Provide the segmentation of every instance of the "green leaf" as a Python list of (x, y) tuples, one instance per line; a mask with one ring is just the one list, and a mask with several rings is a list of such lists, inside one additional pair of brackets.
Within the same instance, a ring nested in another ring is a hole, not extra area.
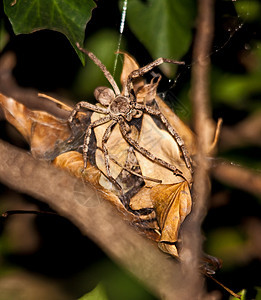
[(38, 30), (45, 29), (55, 30), (64, 34), (69, 40), (84, 65), (85, 59), (84, 54), (80, 52), (76, 46), (76, 41), (82, 46), (84, 41), (86, 24), (90, 20), (92, 11), (96, 6), (93, 0), (32, 0), (28, 1), (22, 0), (4, 0), (4, 6), (5, 12), (11, 23), (15, 34), (24, 34), (31, 33)]
[(94, 289), (89, 293), (86, 294), (80, 298), (78, 299), (81, 300), (108, 300), (107, 296), (105, 292), (105, 290), (101, 284), (98, 284), (95, 289)]
[[(154, 59), (161, 57), (169, 58), (177, 60), (181, 58), (188, 50), (192, 39), (192, 31), (196, 10), (196, 2), (193, 0), (149, 0), (145, 1), (139, 0), (133, 0), (128, 2), (127, 18), (128, 24), (135, 35), (147, 49), (153, 58)], [(163, 67), (164, 72), (169, 76), (173, 74), (173, 68), (171, 72), (170, 65), (165, 64)]]

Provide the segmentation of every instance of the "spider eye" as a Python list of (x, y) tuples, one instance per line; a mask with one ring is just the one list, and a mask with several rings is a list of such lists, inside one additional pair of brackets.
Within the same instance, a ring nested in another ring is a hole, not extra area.
[(107, 106), (112, 102), (115, 97), (113, 90), (107, 87), (97, 87), (94, 92), (94, 95), (97, 101), (101, 103), (102, 105)]

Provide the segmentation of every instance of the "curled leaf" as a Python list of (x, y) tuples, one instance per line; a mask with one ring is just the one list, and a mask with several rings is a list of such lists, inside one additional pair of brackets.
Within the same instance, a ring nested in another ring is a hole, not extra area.
[(57, 145), (68, 138), (71, 134), (66, 120), (59, 119), (43, 111), (34, 111), (27, 108), (27, 107), (13, 99), (0, 94), (0, 103), (5, 115), (5, 117), (9, 123), (11, 123), (22, 135), (31, 146), (31, 151), (34, 157), (45, 159), (48, 159), (52, 152), (54, 152)]
[(170, 255), (178, 256), (178, 253), (175, 244), (177, 242), (179, 229), (186, 216), (190, 213), (192, 204), (191, 200), (191, 196), (188, 183), (185, 181), (179, 183), (173, 184), (159, 184), (151, 188), (147, 188), (146, 191), (140, 194), (138, 193), (135, 198), (131, 199), (130, 205), (132, 209), (141, 209), (144, 204), (154, 209), (159, 227), (161, 231), (161, 236), (159, 242), (160, 242), (159, 246), (163, 251), (172, 254)]
[(82, 179), (87, 182), (91, 184), (103, 198), (111, 202), (120, 210), (126, 210), (122, 204), (116, 196), (111, 192), (99, 184), (99, 181), (102, 174), (97, 167), (92, 166), (89, 162), (86, 169), (84, 169), (84, 165), (82, 155), (78, 152), (74, 151), (70, 151), (60, 155), (55, 158), (53, 162), (55, 166), (68, 170), (72, 174), (77, 177)]
[[(148, 100), (148, 90), (153, 89), (155, 99), (159, 108), (164, 115), (168, 120), (173, 127), (180, 135), (184, 141), (189, 151), (192, 155), (196, 153), (196, 138), (194, 134), (188, 126), (170, 109), (167, 105), (156, 93), (155, 89), (153, 88), (157, 88), (158, 82), (151, 81), (150, 85), (146, 85), (144, 79), (140, 79), (137, 83), (135, 81), (134, 88), (135, 92), (136, 90), (136, 95), (137, 99), (142, 98), (143, 100), (146, 94), (146, 101), (151, 101), (151, 96)], [(139, 66), (135, 59), (125, 52), (121, 52), (124, 56), (124, 61), (123, 70), (121, 76), (121, 83), (124, 91), (125, 87), (127, 78), (130, 73), (135, 70), (139, 69)]]
[(178, 238), (178, 232), (180, 225), (191, 210), (191, 200), (189, 187), (187, 182), (183, 180), (183, 182), (172, 185), (165, 185), (163, 184), (153, 188), (151, 192), (151, 197), (153, 200), (153, 204), (157, 217), (158, 222), (161, 229), (162, 229), (161, 242), (165, 242), (172, 243), (176, 242)]
[[(116, 206), (118, 211), (140, 231), (153, 240), (159, 242), (159, 247), (164, 251), (174, 256), (179, 256), (176, 246), (180, 226), (191, 209), (191, 202), (190, 187), (192, 183), (192, 176), (177, 141), (170, 133), (162, 121), (154, 116), (144, 112), (133, 118), (127, 123), (128, 137), (151, 154), (180, 170), (181, 174), (176, 173), (144, 155), (127, 140), (118, 123), (112, 126), (110, 135), (106, 143), (110, 173), (106, 164), (104, 149), (104, 135), (111, 124), (112, 120), (95, 127), (89, 137), (87, 166), (84, 170), (82, 148), (87, 128), (96, 121), (104, 118), (105, 114), (89, 110), (78, 112), (73, 122), (69, 123), (66, 118), (60, 118), (44, 111), (30, 109), (13, 99), (0, 95), (0, 102), (7, 120), (17, 128), (29, 143), (34, 157), (51, 161), (56, 166), (66, 170), (94, 187), (99, 195)], [(160, 77), (156, 77), (149, 83), (145, 83), (143, 79), (139, 78), (133, 82), (133, 88), (137, 102), (145, 105), (156, 110), (160, 109), (173, 128), (184, 140), (189, 153), (193, 154), (195, 150), (192, 146), (194, 141), (194, 135), (163, 102), (157, 95), (157, 89)], [(124, 64), (121, 79), (124, 91), (127, 82), (128, 74), (139, 67), (135, 60), (124, 52)], [(68, 115), (72, 110), (71, 106), (64, 105), (58, 100), (45, 96), (44, 101), (51, 101)], [(95, 205), (96, 199), (90, 201), (83, 196), (82, 205)], [(97, 104), (97, 108), (103, 105)]]

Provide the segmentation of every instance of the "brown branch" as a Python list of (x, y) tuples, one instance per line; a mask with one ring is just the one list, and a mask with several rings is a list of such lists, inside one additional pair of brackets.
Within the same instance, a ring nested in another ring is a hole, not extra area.
[(258, 196), (261, 196), (261, 172), (252, 171), (242, 167), (223, 161), (224, 162), (216, 163), (211, 170), (214, 177), (218, 180), (224, 183)]
[(105, 253), (122, 266), (126, 268), (142, 282), (157, 296), (163, 299), (191, 299), (192, 295), (188, 289), (189, 283), (186, 276), (181, 272), (180, 265), (174, 259), (163, 253), (158, 249), (154, 243), (139, 235), (134, 228), (127, 223), (116, 213), (116, 209), (104, 200), (98, 197), (94, 189), (90, 186), (49, 164), (43, 161), (37, 161), (25, 152), (14, 147), (4, 142), (0, 142), (0, 181), (12, 188), (21, 192), (26, 193), (48, 204), (61, 215), (65, 216), (81, 229), (83, 233), (89, 237), (101, 247)]
[[(0, 143), (0, 181), (15, 189), (33, 196), (48, 204), (60, 214), (68, 218), (88, 236), (102, 248), (105, 253), (122, 266), (126, 268), (144, 283), (155, 295), (165, 299), (189, 299), (195, 295), (195, 291), (189, 288), (191, 284), (190, 280), (185, 273), (181, 271), (180, 265), (174, 259), (159, 251), (155, 244), (138, 235), (133, 228), (114, 212), (116, 208), (97, 196), (96, 192), (79, 180), (45, 162), (36, 161), (31, 156), (4, 143)], [(60, 115), (60, 111), (53, 102), (41, 101), (36, 90), (19, 87), (12, 76), (13, 56), (7, 53), (0, 61), (0, 91), (7, 95), (16, 99), (30, 108), (43, 110), (59, 117), (67, 117)], [(87, 200), (89, 206), (83, 205)], [(199, 269), (195, 269), (196, 275)]]
[(261, 112), (256, 112), (234, 126), (224, 126), (221, 132), (220, 140), (219, 145), (221, 150), (226, 150), (237, 147), (241, 147), (248, 144), (252, 145), (261, 146)]
[(193, 61), (195, 62), (192, 69), (192, 99), (194, 123), (194, 127), (197, 137), (197, 155), (195, 161), (197, 167), (194, 174), (193, 193), (194, 204), (191, 215), (186, 222), (182, 234), (185, 251), (182, 251), (181, 256), (184, 261), (184, 268), (191, 278), (191, 288), (197, 292), (193, 297), (201, 300), (204, 296), (208, 297), (203, 289), (199, 290), (198, 286), (203, 286), (203, 280), (200, 276), (196, 276), (199, 263), (199, 258), (202, 254), (202, 249), (201, 224), (206, 212), (206, 202), (209, 195), (209, 190), (208, 171), (209, 167), (206, 158), (206, 154), (212, 142), (213, 134), (213, 123), (211, 118), (211, 114), (209, 102), (209, 79), (210, 59), (209, 55), (213, 36), (214, 24), (214, 0), (198, 0), (198, 13), (197, 28), (193, 53)]

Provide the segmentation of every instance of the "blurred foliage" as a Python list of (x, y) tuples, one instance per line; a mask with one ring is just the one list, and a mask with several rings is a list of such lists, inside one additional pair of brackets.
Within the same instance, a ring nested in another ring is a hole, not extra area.
[(91, 293), (86, 294), (80, 298), (78, 299), (81, 300), (108, 300), (106, 293), (102, 285), (100, 283), (95, 289), (90, 292)]
[(228, 105), (235, 106), (239, 106), (243, 109), (249, 112), (257, 111), (257, 109), (261, 110), (261, 108), (254, 98), (256, 95), (261, 93), (261, 88), (260, 84), (261, 78), (261, 42), (257, 41), (251, 41), (251, 46), (249, 43), (245, 44), (245, 49), (241, 49), (240, 58), (242, 62), (246, 69), (247, 73), (245, 74), (225, 74), (220, 71), (222, 70), (214, 70), (213, 79), (212, 95), (213, 99), (219, 103), (224, 103)]
[[(119, 57), (117, 67), (114, 72), (114, 66), (116, 55), (116, 51), (115, 46), (117, 45), (119, 37), (119, 33), (115, 30), (104, 29), (97, 32), (93, 36), (88, 36), (85, 43), (85, 47), (90, 51), (94, 52), (97, 57), (99, 58), (114, 77), (119, 87), (120, 87), (120, 83), (119, 78), (121, 73), (122, 65), (123, 64), (121, 54)], [(108, 86), (108, 82), (103, 73), (90, 59), (88, 59), (85, 67), (80, 70), (75, 79), (73, 89), (76, 96), (80, 98), (85, 98), (87, 102), (93, 99), (93, 93), (94, 89), (98, 86)], [(125, 42), (126, 41), (122, 40), (120, 49), (123, 50), (125, 49)]]
[(7, 43), (9, 39), (9, 36), (4, 24), (3, 20), (1, 18), (0, 21), (0, 53), (3, 50)]
[(123, 271), (114, 264), (106, 259), (95, 265), (92, 269), (88, 271), (88, 274), (82, 274), (82, 276), (89, 278), (91, 277), (97, 280), (100, 280), (100, 282), (104, 288), (109, 299), (121, 300), (124, 294), (124, 299), (129, 300), (154, 300), (155, 298), (148, 293), (142, 286), (138, 281), (125, 271)]
[(253, 0), (255, 1), (242, 0), (240, 1), (235, 1), (235, 7), (237, 11), (239, 17), (241, 18), (245, 21), (249, 22), (253, 21), (254, 23), (260, 16), (261, 8), (261, 4), (259, 1)]
[[(154, 299), (139, 283), (107, 259), (96, 246), (84, 237), (70, 224), (57, 218), (41, 217), (27, 227), (34, 227), (40, 237), (37, 245), (23, 253), (11, 242), (10, 231), (6, 227), (17, 217), (1, 222), (0, 255), (1, 273), (0, 280), (4, 285), (7, 274), (11, 275), (23, 270), (45, 280), (48, 278), (72, 299), (79, 298), (96, 287), (100, 283), (103, 287), (109, 299), (145, 300)], [(248, 0), (226, 1), (220, 0), (216, 2), (216, 30), (213, 44), (210, 93), (214, 119), (222, 117), (224, 121), (224, 128), (232, 129), (246, 119), (261, 112), (261, 3), (257, 0)], [(154, 71), (163, 75), (159, 89), (165, 100), (181, 118), (190, 123), (191, 118), (190, 97), (190, 71), (194, 63), (191, 59), (196, 10), (196, 2), (191, 0), (161, 0), (132, 0), (128, 2), (127, 21), (121, 42), (119, 47), (135, 56), (140, 65), (144, 65), (159, 57), (165, 57), (186, 61), (186, 67), (178, 69), (175, 76), (168, 66)], [(260, 288), (254, 288), (261, 285), (260, 272), (261, 265), (260, 246), (261, 227), (260, 212), (261, 198), (213, 181), (209, 213), (203, 225), (203, 229), (206, 236), (205, 248), (206, 252), (222, 259), (224, 267), (217, 274), (218, 279), (236, 292), (243, 289), (245, 300), (261, 298)], [(17, 81), (21, 84), (72, 98), (76, 103), (80, 100), (93, 101), (93, 91), (97, 86), (108, 85), (104, 75), (94, 63), (87, 58), (85, 67), (81, 66), (72, 48), (66, 40), (57, 33), (45, 32), (14, 36), (13, 32), (31, 32), (34, 25), (17, 18), (21, 25), (12, 29), (2, 9), (0, 28), (0, 52), (14, 51), (17, 56), (17, 65), (14, 71)], [(86, 29), (85, 47), (94, 53), (106, 65), (110, 72), (114, 73), (115, 54), (120, 38), (119, 30), (121, 17), (122, 1), (99, 0)], [(261, 171), (260, 146), (252, 141), (239, 146), (219, 149), (219, 156), (246, 167)], [(62, 1), (66, 3), (77, 3), (77, 14), (80, 18), (81, 28), (76, 35), (64, 31), (66, 27), (55, 29), (66, 34), (73, 45), (78, 41), (83, 42), (85, 25), (90, 17), (93, 1)], [(8, 197), (7, 188), (1, 186), (1, 211), (17, 207), (17, 196)], [(23, 1), (19, 1), (11, 8), (9, 0), (4, 2), (8, 7), (6, 11), (22, 8), (27, 12), (30, 7)], [(15, 278), (8, 276), (8, 285), (12, 291), (23, 276)], [(121, 55), (119, 55), (115, 75), (118, 85), (122, 64)], [(46, 8), (40, 11), (47, 16), (50, 11), (49, 1), (42, 1)], [(24, 283), (27, 288), (39, 285), (29, 278)], [(1, 122), (1, 137), (6, 139), (9, 133), (4, 130), (5, 126)], [(41, 208), (41, 204), (34, 199), (25, 200)], [(43, 27), (53, 29), (50, 18), (46, 23)], [(210, 290), (218, 289), (217, 285), (208, 282)], [(229, 298), (228, 294), (221, 290), (225, 300)], [(24, 231), (21, 241), (28, 241)], [(99, 292), (99, 287), (85, 297)], [(38, 27), (41, 19), (36, 17)], [(252, 128), (251, 132), (255, 133), (256, 128)], [(29, 237), (33, 236), (29, 228)]]
[(233, 268), (234, 265), (239, 262), (244, 261), (247, 255), (246, 242), (246, 238), (241, 231), (236, 228), (219, 228), (212, 232), (210, 238), (209, 236), (207, 252), (210, 253), (216, 257), (224, 257), (227, 259), (223, 263), (222, 267), (225, 269)]
[(257, 300), (261, 300), (261, 287), (256, 287), (257, 292), (256, 299)]
[[(246, 290), (242, 290), (242, 291), (238, 293), (241, 297), (241, 300), (245, 300), (249, 299), (247, 297), (247, 292)], [(261, 288), (256, 287), (258, 288), (256, 288), (257, 294), (256, 292), (255, 300), (260, 300), (261, 298)], [(234, 300), (238, 299), (238, 298), (230, 296), (229, 300)], [(252, 299), (254, 300), (253, 297)]]
[[(241, 296), (241, 300), (246, 300), (246, 290), (243, 290), (237, 294)], [(234, 300), (238, 299), (238, 298), (231, 296), (230, 296), (229, 300)]]

